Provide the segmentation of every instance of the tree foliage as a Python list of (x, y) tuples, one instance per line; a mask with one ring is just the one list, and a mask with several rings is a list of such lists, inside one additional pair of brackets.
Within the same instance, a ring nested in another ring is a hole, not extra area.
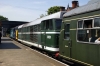
[(50, 7), (47, 12), (48, 12), (48, 15), (55, 13), (59, 11), (60, 11), (60, 7), (58, 6), (52, 6), (54, 7)]
[(52, 6), (54, 7), (50, 7), (47, 12), (47, 14), (41, 14), (40, 17), (41, 18), (46, 16), (60, 11), (60, 7), (58, 6)]
[(41, 14), (40, 17), (41, 18), (47, 15)]
[(0, 15), (0, 21), (8, 21), (8, 18), (4, 17)]
[(40, 18), (47, 16), (47, 14), (42, 14), (41, 13)]

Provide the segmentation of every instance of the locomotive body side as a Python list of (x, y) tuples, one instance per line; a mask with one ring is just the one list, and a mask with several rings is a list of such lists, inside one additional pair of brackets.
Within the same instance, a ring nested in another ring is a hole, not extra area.
[(59, 42), (58, 44), (59, 37), (58, 37), (60, 33), (61, 24), (62, 20), (61, 18), (55, 18), (53, 19), (45, 20), (41, 22), (41, 44), (43, 49), (54, 52), (58, 52), (59, 50), (59, 44), (58, 46)]
[(63, 12), (58, 12), (54, 14), (52, 14), (48, 16), (35, 20), (29, 23), (25, 24), (24, 25), (19, 27), (18, 30), (18, 36), (20, 39), (20, 41), (30, 46), (34, 46), (43, 50), (50, 52), (58, 52), (59, 51), (58, 38), (60, 31), (60, 29), (62, 21), (62, 18), (63, 14), (67, 11), (61, 11)]
[(24, 25), (20, 25), (19, 27), (18, 25), (18, 41), (22, 42), (20, 41), (22, 41), (22, 36), (23, 38), (22, 33), (22, 26)]

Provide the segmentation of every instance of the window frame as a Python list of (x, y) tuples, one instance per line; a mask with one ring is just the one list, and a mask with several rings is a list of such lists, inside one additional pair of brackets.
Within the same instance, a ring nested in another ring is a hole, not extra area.
[[(100, 18), (100, 17), (93, 17), (91, 18), (81, 19), (77, 21), (77, 25), (76, 36), (76, 41), (80, 43), (84, 43), (93, 44), (97, 44), (99, 43), (91, 42), (79, 41), (78, 38), (78, 30), (86, 30), (90, 29), (88, 30), (92, 29), (96, 29), (94, 30), (100, 29), (100, 27), (94, 27), (94, 19), (96, 18)], [(92, 20), (92, 28), (84, 28), (84, 21), (87, 20)], [(78, 23), (79, 21), (83, 21), (83, 23), (82, 28), (78, 28)]]
[(77, 29), (83, 29), (83, 25), (82, 24), (82, 28), (78, 28), (78, 22), (81, 21), (83, 22), (83, 20), (78, 20), (77, 25)]
[[(100, 28), (100, 27), (94, 27), (94, 19), (93, 21), (93, 28)], [(100, 17), (96, 17), (93, 19), (97, 18), (100, 18)]]
[(60, 29), (56, 29), (57, 25), (56, 24), (57, 21), (55, 20), (61, 20), (61, 25), (62, 23), (62, 19), (61, 18), (57, 19), (58, 18), (54, 19), (54, 29), (57, 30), (61, 30), (61, 26), (60, 25)]
[[(47, 19), (49, 20), (44, 20), (40, 23), (43, 24), (41, 26), (41, 30), (49, 30), (54, 30), (54, 25), (53, 27), (54, 24), (53, 23), (53, 19)], [(50, 27), (51, 23), (52, 24), (52, 29)], [(48, 22), (47, 23), (47, 21), (48, 21)], [(47, 27), (47, 25), (48, 25), (48, 26)], [(52, 21), (52, 22), (51, 22), (51, 21)]]
[(65, 29), (66, 29), (65, 25), (69, 25), (67, 24), (71, 25), (69, 24), (71, 23), (65, 23), (64, 26), (64, 36), (64, 40), (69, 40), (70, 39), (70, 26), (69, 27), (69, 37), (66, 38), (69, 38), (69, 39), (66, 39), (65, 36), (66, 34)]

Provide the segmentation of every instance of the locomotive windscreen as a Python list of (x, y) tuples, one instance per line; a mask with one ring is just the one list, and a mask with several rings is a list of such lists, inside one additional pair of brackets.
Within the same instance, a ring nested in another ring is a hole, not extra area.
[(55, 26), (56, 30), (60, 30), (61, 28), (62, 19), (56, 19), (55, 22)]

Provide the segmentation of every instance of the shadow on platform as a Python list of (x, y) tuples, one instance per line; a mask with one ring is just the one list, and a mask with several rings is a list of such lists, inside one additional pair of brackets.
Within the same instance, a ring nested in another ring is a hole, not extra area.
[(1, 39), (1, 41), (13, 41), (10, 39)]
[(21, 49), (21, 48), (10, 42), (11, 43), (6, 42), (8, 43), (1, 43), (0, 45), (0, 49)]

